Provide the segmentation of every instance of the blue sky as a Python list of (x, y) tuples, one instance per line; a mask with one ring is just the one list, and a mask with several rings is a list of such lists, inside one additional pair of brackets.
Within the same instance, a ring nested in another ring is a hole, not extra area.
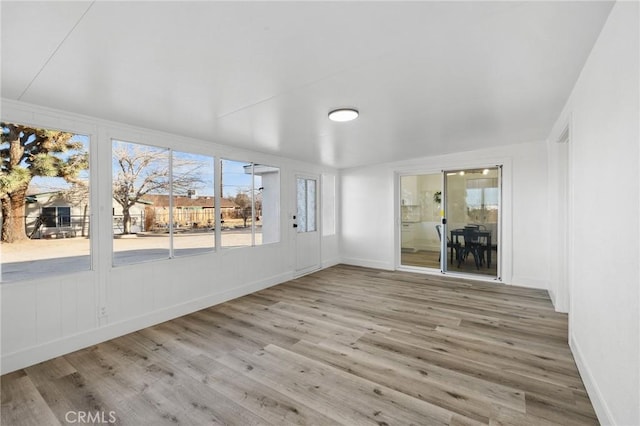
[[(251, 189), (251, 175), (245, 173), (244, 167), (250, 163), (223, 159), (222, 162), (223, 197), (232, 197), (241, 192), (249, 192)], [(261, 177), (257, 176), (255, 178), (254, 189), (257, 190), (261, 187)]]
[[(245, 166), (251, 163), (222, 159), (222, 189), (224, 197), (232, 197), (241, 192), (249, 192), (251, 188), (251, 176), (245, 173), (244, 165)], [(200, 186), (196, 188), (198, 195), (207, 196), (212, 196), (219, 187), (219, 183), (214, 186), (214, 161), (213, 157), (204, 155), (173, 151), (174, 159), (174, 166), (177, 159), (182, 159), (203, 164), (198, 170), (199, 179), (203, 182)], [(261, 186), (262, 177), (256, 176), (254, 186), (256, 190)], [(152, 150), (168, 151), (167, 149), (142, 145), (139, 145)], [(115, 162), (112, 162), (114, 173), (117, 170)], [(133, 147), (135, 144), (120, 142), (115, 143), (124, 143)]]
[[(251, 176), (245, 173), (244, 166), (251, 163), (231, 160), (222, 159), (223, 185), (223, 197), (232, 197), (241, 192), (249, 192), (251, 188)], [(173, 151), (174, 160), (180, 158), (203, 163), (203, 165), (198, 171), (199, 177), (203, 182), (201, 186), (196, 188), (198, 195), (207, 196), (213, 196), (220, 184), (214, 186), (213, 157), (202, 155)], [(30, 192), (48, 192), (68, 189), (70, 185), (62, 178), (34, 177), (31, 182)], [(72, 140), (82, 143), (87, 153), (90, 148), (89, 136), (75, 134)], [(254, 176), (254, 185), (255, 191), (262, 186), (262, 180), (260, 176)], [(57, 155), (64, 159), (78, 151), (70, 151)], [(89, 179), (89, 169), (81, 172), (81, 178)], [(166, 150), (163, 148), (145, 146), (150, 149)], [(112, 162), (115, 171), (116, 163)]]

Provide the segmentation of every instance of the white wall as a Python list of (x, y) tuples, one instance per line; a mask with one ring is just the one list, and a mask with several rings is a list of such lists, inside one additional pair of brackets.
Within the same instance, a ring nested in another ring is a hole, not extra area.
[[(640, 425), (640, 259), (640, 219), (639, 81), (639, 2), (618, 2), (614, 7), (584, 67), (571, 96), (549, 139), (549, 144), (553, 145), (568, 124), (570, 129), (569, 152), (570, 219), (569, 259), (557, 259), (569, 265), (570, 304), (569, 308), (570, 344), (589, 394), (602, 424)], [(556, 293), (563, 292), (558, 283), (554, 283)], [(550, 146), (550, 153), (557, 152), (557, 147)]]
[(350, 264), (388, 269), (394, 269), (397, 264), (399, 225), (396, 180), (396, 172), (436, 173), (444, 169), (473, 168), (503, 164), (503, 227), (502, 246), (504, 250), (502, 269), (502, 278), (505, 283), (541, 288), (547, 288), (549, 280), (549, 258), (546, 251), (548, 222), (547, 205), (547, 162), (546, 145), (542, 142), (535, 142), (434, 157), (428, 157), (367, 167), (342, 170), (341, 224), (342, 228), (341, 243), (342, 262)]
[(341, 232), (340, 237), (341, 261), (350, 264), (390, 270), (394, 268), (394, 180), (393, 169), (386, 165), (381, 166), (348, 170), (342, 170), (341, 177)]
[[(65, 275), (56, 275), (46, 278), (0, 284), (1, 310), (1, 372), (5, 373), (160, 322), (285, 281), (294, 276), (295, 248), (290, 233), (293, 229), (287, 214), (295, 204), (295, 171), (340, 176), (336, 170), (264, 154), (105, 121), (7, 100), (2, 100), (2, 120), (83, 133), (91, 137), (90, 153), (92, 174), (91, 197), (93, 219), (91, 240), (93, 270)], [(281, 168), (280, 242), (261, 246), (219, 250), (211, 253), (117, 267), (111, 267), (112, 230), (111, 225), (111, 137), (125, 140), (179, 149), (184, 151), (255, 162)], [(322, 237), (322, 266), (329, 266), (338, 262), (339, 250), (337, 235)]]

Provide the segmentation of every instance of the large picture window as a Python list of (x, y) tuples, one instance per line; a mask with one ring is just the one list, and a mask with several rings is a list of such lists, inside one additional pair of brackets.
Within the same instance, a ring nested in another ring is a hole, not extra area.
[(0, 178), (2, 261), (2, 281), (14, 281), (91, 269), (90, 250), (89, 137), (71, 132), (42, 128), (7, 122), (1, 122), (2, 142), (0, 146), (0, 155), (2, 159)]
[(214, 162), (211, 157), (122, 141), (114, 141), (112, 150), (113, 184), (113, 204), (114, 266), (198, 253), (213, 250), (215, 246), (215, 229)]
[[(205, 252), (215, 250), (216, 231), (220, 233), (220, 240), (225, 247), (256, 246), (280, 241), (280, 168), (262, 164), (224, 160), (220, 162), (222, 180), (217, 185), (214, 178), (214, 157), (114, 139), (111, 148), (113, 265), (117, 266)], [(2, 131), (0, 188), (2, 236), (2, 259), (1, 280), (5, 282), (91, 269), (89, 137), (76, 133), (2, 122)], [(220, 193), (220, 205), (215, 204), (218, 189)], [(219, 219), (221, 223), (220, 230), (215, 227)]]
[(238, 247), (259, 245), (280, 242), (280, 177), (279, 168), (267, 165), (223, 159), (221, 163), (222, 175), (221, 188), (221, 243), (223, 247)]
[(215, 250), (215, 210), (214, 161), (213, 157), (173, 151), (172, 164), (172, 190), (173, 234), (173, 250), (174, 256), (181, 256)]
[(240, 247), (253, 245), (253, 238), (252, 227), (255, 223), (253, 196), (255, 188), (252, 179), (252, 163), (222, 159), (221, 164), (221, 241), (222, 247)]
[(170, 165), (168, 149), (114, 140), (112, 147), (112, 162), (113, 172), (112, 176), (113, 198), (113, 265), (121, 265), (170, 257), (169, 221), (165, 222), (156, 219), (152, 213), (159, 205), (158, 198), (168, 196), (170, 185)]

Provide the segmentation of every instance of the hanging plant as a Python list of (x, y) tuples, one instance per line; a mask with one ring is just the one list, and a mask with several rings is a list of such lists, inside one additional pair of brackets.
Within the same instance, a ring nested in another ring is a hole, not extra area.
[(438, 204), (442, 203), (441, 202), (442, 191), (438, 191), (434, 193), (433, 197), (433, 201)]

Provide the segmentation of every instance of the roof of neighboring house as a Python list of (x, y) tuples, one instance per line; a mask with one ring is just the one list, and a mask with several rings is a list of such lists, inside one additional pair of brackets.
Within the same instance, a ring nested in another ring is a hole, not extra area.
[[(205, 207), (214, 208), (214, 196), (198, 196), (194, 197), (180, 196), (174, 196), (174, 202), (173, 200), (174, 207)], [(148, 194), (143, 197), (141, 201), (150, 203), (156, 207), (169, 207), (169, 196), (160, 194)], [(225, 198), (221, 198), (221, 208), (236, 208), (237, 204), (231, 200)]]
[(61, 189), (60, 190), (48, 191), (30, 191), (32, 190), (27, 191), (27, 192), (26, 196), (30, 197), (45, 196), (52, 196), (61, 194), (61, 193), (65, 191)]
[(62, 199), (64, 194), (64, 190), (54, 190), (56, 191), (38, 192), (28, 191), (25, 197), (25, 203), (29, 203), (31, 204), (41, 202), (39, 203), (46, 202), (51, 202), (51, 198), (58, 198)]

